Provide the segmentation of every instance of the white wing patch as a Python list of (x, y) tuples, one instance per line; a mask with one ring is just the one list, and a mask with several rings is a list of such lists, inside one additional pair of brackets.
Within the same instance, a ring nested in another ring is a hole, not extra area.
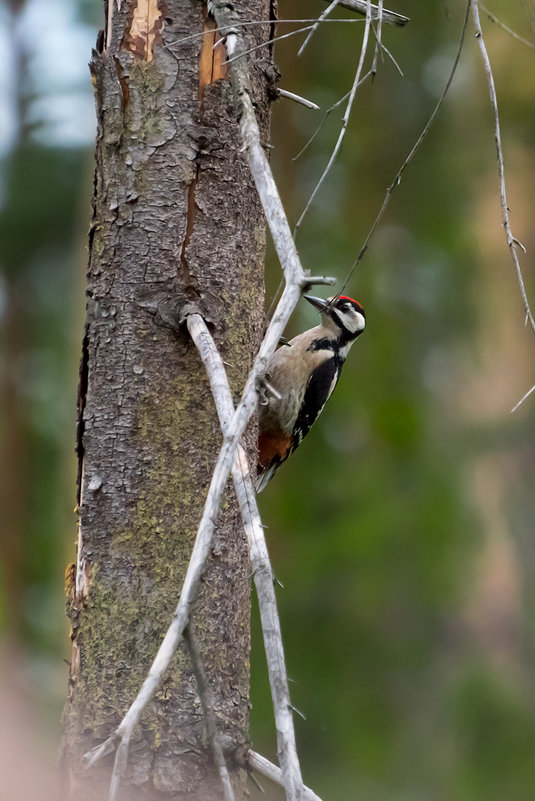
[(318, 415), (320, 414), (324, 407), (326, 402), (328, 401), (331, 396), (336, 386), (338, 378), (338, 371), (334, 376), (330, 386), (328, 392), (325, 402), (322, 406)]
[[(328, 391), (328, 393), (324, 403), (319, 409), (315, 419), (317, 419), (322, 412), (327, 402), (330, 398), (336, 386), (338, 378), (338, 374), (335, 374)], [(303, 438), (302, 433), (299, 436), (299, 444)]]

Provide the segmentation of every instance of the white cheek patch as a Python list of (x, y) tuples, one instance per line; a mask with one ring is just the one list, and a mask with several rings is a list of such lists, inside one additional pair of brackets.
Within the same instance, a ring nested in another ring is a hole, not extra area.
[(353, 334), (363, 331), (365, 327), (365, 318), (360, 312), (353, 310), (343, 313), (342, 313), (337, 310), (335, 312), (343, 327), (348, 331)]
[(355, 312), (356, 324), (354, 331), (357, 332), (364, 330), (366, 324), (364, 316), (359, 312)]

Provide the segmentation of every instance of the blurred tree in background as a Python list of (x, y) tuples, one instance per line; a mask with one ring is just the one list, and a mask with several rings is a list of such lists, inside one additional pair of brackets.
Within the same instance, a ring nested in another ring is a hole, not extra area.
[(72, 525), (72, 423), (72, 406), (76, 382), (78, 351), (76, 322), (82, 317), (83, 233), (89, 208), (90, 164), (88, 153), (94, 124), (88, 109), (74, 120), (87, 105), (87, 76), (84, 63), (76, 65), (75, 48), (91, 41), (72, 9), (62, 3), (48, 3), (46, 9), (34, 2), (14, 0), (1, 10), (2, 66), (2, 124), (0, 144), (2, 157), (0, 235), (1, 282), (0, 287), (2, 360), (1, 405), (2, 576), (4, 591), (0, 599), (1, 619), (9, 638), (57, 661), (58, 628), (58, 571), (69, 543), (65, 535)]
[[(427, 139), (394, 193), (389, 208), (347, 290), (366, 306), (368, 326), (348, 360), (339, 389), (306, 441), (261, 497), (275, 571), (284, 586), (279, 596), (294, 701), (308, 719), (297, 723), (305, 778), (325, 799), (521, 801), (533, 798), (535, 733), (533, 556), (534, 402), (530, 398), (512, 416), (509, 411), (534, 382), (535, 341), (527, 328), (502, 228), (488, 90), (470, 22), (463, 56), (450, 93)], [(2, 624), (6, 635), (26, 653), (18, 660), (19, 676), (55, 722), (63, 699), (67, 626), (62, 616), (62, 570), (73, 553), (74, 402), (83, 299), (83, 243), (89, 216), (91, 158), (90, 83), (85, 67), (101, 10), (99, 0), (74, 5), (58, 0), (13, 2), (1, 11), (3, 53), (1, 96), (11, 121), (2, 134), (0, 326), (2, 345), (0, 432), (2, 443)], [(395, 9), (412, 17), (405, 29), (383, 29), (384, 39), (404, 73), (402, 78), (388, 58), (359, 93), (342, 152), (297, 236), (305, 267), (345, 277), (377, 213), (386, 189), (431, 113), (454, 61), (465, 3), (399, 0)], [(305, 154), (293, 162), (329, 107), (350, 88), (360, 46), (360, 26), (332, 24), (320, 29), (302, 58), (296, 58), (298, 36), (278, 45), (283, 87), (318, 102), (323, 110), (315, 113), (282, 99), (274, 110), (273, 163), (291, 220), (296, 220), (327, 161), (339, 129), (341, 112), (335, 110)], [(482, 20), (497, 84), (513, 230), (528, 250), (522, 264), (533, 301), (534, 201), (530, 180), (535, 170), (535, 53), (482, 13)], [(272, 714), (258, 635), (252, 653), (254, 746), (267, 754), (272, 746)], [(490, 10), (523, 37), (535, 43), (535, 11), (531, 0), (493, 0)], [(280, 18), (310, 17), (324, 9), (303, 0), (280, 0)], [(302, 308), (290, 334), (314, 322), (313, 312)], [(268, 293), (275, 294), (278, 274), (272, 258), (267, 271)]]

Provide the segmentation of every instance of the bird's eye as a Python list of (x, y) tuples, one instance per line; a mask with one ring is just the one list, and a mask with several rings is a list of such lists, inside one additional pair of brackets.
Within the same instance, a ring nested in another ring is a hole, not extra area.
[(343, 304), (342, 309), (344, 311), (348, 311), (351, 309), (351, 305), (352, 304), (347, 303)]

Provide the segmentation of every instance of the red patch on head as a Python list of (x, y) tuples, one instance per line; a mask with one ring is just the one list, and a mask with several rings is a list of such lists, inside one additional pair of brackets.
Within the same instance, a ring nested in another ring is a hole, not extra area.
[(347, 296), (340, 295), (337, 300), (339, 301), (350, 302), (354, 304), (359, 310), (363, 312), (364, 311), (362, 306), (359, 302), (354, 299)]

